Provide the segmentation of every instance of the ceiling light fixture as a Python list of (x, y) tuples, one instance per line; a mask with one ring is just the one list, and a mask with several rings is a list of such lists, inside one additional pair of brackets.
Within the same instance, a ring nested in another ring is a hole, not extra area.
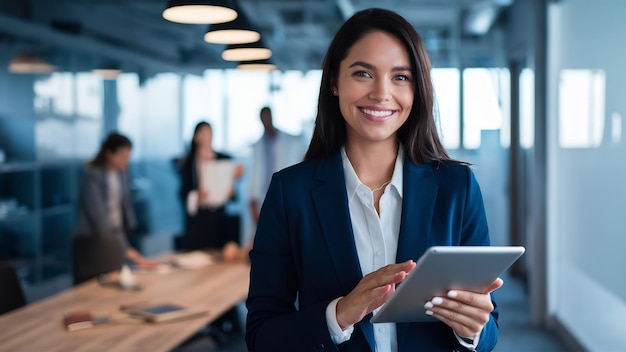
[(253, 61), (248, 61), (240, 62), (240, 63), (237, 67), (237, 69), (248, 70), (260, 70), (271, 71), (277, 69), (277, 66), (269, 61), (270, 60), (255, 60)]
[(209, 25), (208, 30), (204, 37), (204, 40), (209, 43), (220, 44), (239, 44), (252, 43), (258, 41), (261, 37), (259, 32), (253, 29), (250, 23), (243, 13), (242, 11), (235, 20), (228, 22)]
[(272, 55), (272, 53), (270, 49), (263, 47), (262, 43), (259, 41), (254, 43), (240, 44), (234, 44), (228, 45), (226, 49), (222, 53), (222, 58), (227, 61), (249, 61), (269, 59)]
[(55, 71), (57, 67), (51, 64), (42, 58), (33, 55), (29, 52), (24, 51), (17, 54), (12, 58), (9, 64), (8, 68), (9, 72), (14, 73), (27, 74), (31, 73), (36, 74), (42, 74), (49, 73)]
[(108, 80), (114, 80), (123, 72), (117, 65), (111, 64), (106, 64), (99, 68), (96, 68), (92, 69), (92, 73), (93, 73), (99, 76), (103, 79)]
[(172, 22), (190, 24), (211, 24), (227, 22), (234, 20), (238, 15), (229, 1), (225, 0), (219, 1), (197, 0), (169, 0), (165, 9), (162, 14), (163, 18)]

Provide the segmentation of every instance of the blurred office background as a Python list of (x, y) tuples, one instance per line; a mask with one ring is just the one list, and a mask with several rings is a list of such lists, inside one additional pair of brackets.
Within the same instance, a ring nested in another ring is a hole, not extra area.
[[(306, 144), (313, 127), (324, 51), (338, 26), (355, 11), (372, 6), (394, 9), (411, 21), (422, 35), (432, 59), (439, 125), (444, 143), (454, 157), (472, 162), (483, 191), (493, 244), (526, 246), (527, 253), (508, 274), (515, 290), (512, 311), (523, 316), (529, 328), (547, 333), (569, 350), (626, 351), (626, 281), (621, 273), (626, 265), (626, 187), (626, 171), (623, 117), (626, 112), (626, 47), (624, 43), (626, 4), (623, 0), (397, 0), (379, 2), (364, 0), (239, 0), (231, 3), (261, 36), (261, 44), (273, 52), (266, 62), (274, 65), (274, 70), (248, 70), (221, 57), (227, 46), (203, 41), (209, 25), (173, 23), (162, 18), (166, 0), (0, 0), (0, 260), (17, 267), (30, 303), (71, 286), (71, 240), (81, 165), (96, 153), (103, 136), (114, 129), (129, 136), (134, 143), (132, 153), (133, 195), (141, 226), (130, 241), (148, 255), (172, 249), (173, 239), (182, 229), (182, 206), (177, 196), (179, 181), (172, 161), (185, 153), (196, 122), (206, 120), (214, 126), (214, 148), (232, 154), (249, 167), (252, 144), (263, 134), (258, 111), (267, 104), (273, 108), (275, 126), (300, 137)], [(247, 180), (244, 171), (240, 202), (228, 210), (240, 218), (242, 242), (252, 233), (246, 198)], [(531, 342), (513, 338), (503, 342), (512, 348)], [(104, 76), (93, 69), (116, 69)]]

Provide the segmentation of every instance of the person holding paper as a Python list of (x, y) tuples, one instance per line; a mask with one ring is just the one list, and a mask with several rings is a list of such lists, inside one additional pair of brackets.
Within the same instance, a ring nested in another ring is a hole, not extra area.
[(496, 346), (498, 311), (490, 293), (504, 284), (499, 277), (483, 292), (456, 290), (417, 305), (424, 306), (424, 313), (439, 319), (435, 322), (371, 324), (370, 318), (393, 293), (396, 284), (401, 283), (415, 266), (415, 262), (429, 246), (491, 245), (480, 188), (468, 164), (451, 159), (439, 139), (433, 113), (434, 90), (430, 75), (431, 66), (423, 41), (412, 25), (397, 13), (382, 9), (366, 9), (356, 13), (339, 29), (330, 45), (323, 63), (317, 113), (313, 135), (303, 162), (275, 173), (261, 209), (253, 246), (249, 255), (251, 267), (245, 342), (250, 351), (390, 351), (490, 351)]
[(196, 125), (190, 148), (179, 169), (181, 180), (180, 196), (185, 208), (185, 215), (184, 234), (182, 240), (182, 249), (192, 250), (196, 249), (221, 248), (230, 241), (238, 241), (238, 234), (228, 226), (228, 218), (225, 207), (226, 203), (236, 198), (235, 181), (242, 176), (243, 170), (241, 164), (235, 163), (230, 155), (216, 151), (212, 148), (212, 126), (207, 122), (202, 121)]
[(126, 235), (136, 227), (136, 217), (133, 209), (129, 181), (128, 166), (132, 145), (131, 141), (127, 137), (113, 131), (104, 140), (96, 156), (88, 162), (84, 169), (81, 177), (78, 200), (77, 217), (74, 231), (76, 236), (117, 236), (125, 249), (125, 255), (128, 260), (142, 267), (155, 267), (160, 263), (147, 258), (129, 244)]
[[(181, 249), (188, 250), (216, 249), (223, 250), (227, 248), (238, 247), (239, 235), (237, 228), (228, 220), (239, 220), (226, 214), (226, 203), (236, 198), (235, 182), (243, 175), (243, 168), (241, 164), (235, 163), (230, 155), (214, 150), (212, 144), (213, 131), (211, 126), (208, 122), (202, 121), (196, 125), (190, 147), (179, 168), (181, 180), (180, 196), (185, 208), (185, 226)], [(232, 308), (217, 318), (209, 327), (209, 333), (218, 342), (225, 340), (230, 333), (238, 333), (241, 328), (236, 308)]]

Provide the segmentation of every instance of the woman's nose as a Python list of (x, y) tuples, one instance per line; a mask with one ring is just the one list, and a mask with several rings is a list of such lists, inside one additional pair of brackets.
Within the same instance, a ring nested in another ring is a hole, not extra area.
[(381, 102), (390, 100), (391, 94), (391, 90), (390, 83), (384, 80), (380, 80), (375, 82), (369, 95), (369, 99), (379, 102)]

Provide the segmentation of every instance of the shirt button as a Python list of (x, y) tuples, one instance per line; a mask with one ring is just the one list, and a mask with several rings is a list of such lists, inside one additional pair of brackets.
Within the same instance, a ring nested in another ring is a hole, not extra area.
[(376, 254), (376, 256), (381, 256), (382, 254), (382, 252), (381, 251), (377, 251)]
[(385, 332), (385, 328), (381, 327), (377, 330), (382, 333)]

